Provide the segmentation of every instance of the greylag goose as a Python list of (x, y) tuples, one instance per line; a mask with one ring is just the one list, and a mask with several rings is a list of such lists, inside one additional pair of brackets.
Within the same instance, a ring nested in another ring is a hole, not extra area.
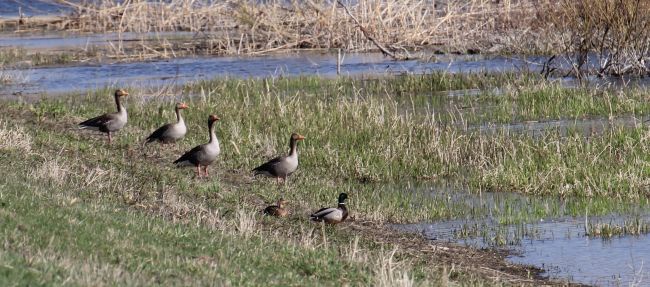
[(214, 123), (220, 119), (215, 115), (210, 115), (208, 119), (208, 123), (210, 138), (209, 142), (195, 147), (181, 156), (174, 163), (177, 167), (190, 166), (195, 166), (197, 171), (197, 176), (201, 178), (201, 166), (205, 167), (205, 175), (208, 176), (208, 166), (215, 161), (220, 152), (220, 145), (214, 131)]
[(114, 92), (114, 97), (117, 108), (117, 112), (104, 114), (87, 120), (79, 124), (80, 128), (86, 129), (97, 130), (102, 132), (107, 133), (109, 143), (113, 142), (112, 141), (112, 133), (118, 131), (126, 125), (127, 121), (127, 112), (125, 108), (121, 103), (121, 98), (129, 95), (125, 90), (119, 89)]
[(297, 145), (298, 141), (304, 140), (305, 137), (297, 133), (293, 133), (290, 138), (290, 143), (289, 141), (290, 149), (288, 156), (281, 156), (274, 158), (267, 162), (261, 165), (254, 169), (255, 175), (259, 175), (260, 174), (271, 177), (275, 177), (277, 182), (279, 183), (281, 178), (286, 184), (286, 177), (290, 175), (296, 171), (298, 166), (298, 158)]
[(272, 205), (265, 208), (263, 212), (266, 215), (274, 216), (279, 217), (285, 217), (288, 215), (288, 211), (285, 207), (285, 206), (287, 202), (282, 198), (278, 200), (277, 205)]
[(181, 139), (186, 135), (187, 129), (183, 118), (181, 114), (181, 110), (189, 108), (185, 103), (176, 103), (175, 110), (177, 121), (176, 123), (172, 123), (166, 124), (162, 126), (155, 130), (152, 134), (147, 137), (145, 144), (153, 142), (158, 141), (164, 144), (169, 143), (173, 143)]
[(344, 202), (347, 198), (347, 193), (340, 193), (338, 200), (338, 208), (323, 208), (313, 213), (310, 217), (311, 221), (324, 222), (330, 224), (335, 224), (343, 222), (348, 216), (348, 212)]

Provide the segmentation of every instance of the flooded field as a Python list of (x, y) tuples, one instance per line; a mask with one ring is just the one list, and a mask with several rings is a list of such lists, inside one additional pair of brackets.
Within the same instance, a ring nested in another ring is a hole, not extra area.
[[(122, 32), (39, 31), (3, 32), (0, 36), (0, 153), (0, 164), (9, 174), (0, 179), (0, 220), (7, 248), (0, 256), (0, 270), (36, 270), (49, 276), (37, 282), (73, 282), (83, 284), (148, 285), (205, 276), (207, 282), (227, 282), (233, 285), (260, 284), (295, 285), (325, 283), (380, 286), (584, 284), (598, 286), (646, 286), (650, 280), (650, 132), (650, 80), (647, 76), (573, 75), (573, 57), (556, 60), (556, 68), (570, 72), (546, 73), (551, 56), (487, 53), (471, 50), (420, 49), (404, 61), (376, 52), (343, 52), (339, 66), (336, 48), (233, 50), (231, 45), (214, 53), (174, 54), (183, 43), (213, 43), (216, 33), (179, 31), (136, 33), (126, 29)], [(171, 162), (182, 152), (206, 140), (206, 115), (221, 116), (216, 128), (222, 151), (210, 179), (197, 179), (187, 170), (172, 168)], [(306, 135), (300, 146), (300, 167), (285, 185), (274, 185), (250, 174), (251, 168), (286, 151), (287, 136), (294, 131)], [(79, 131), (77, 123), (115, 108), (111, 94), (117, 88), (128, 90), (123, 109), (128, 109), (129, 122), (109, 145), (99, 133)], [(70, 13), (72, 8), (53, 1), (1, 1), (0, 19), (18, 17), (17, 4), (26, 17)], [(305, 220), (315, 208), (334, 205), (340, 192), (349, 193), (350, 220), (337, 226), (318, 226)], [(188, 138), (174, 145), (143, 145), (144, 137), (163, 123), (176, 119), (187, 120)], [(259, 209), (280, 198), (287, 199), (292, 209), (287, 220), (261, 217)], [(602, 63), (595, 53), (584, 55), (584, 65), (594, 70)], [(145, 244), (136, 234), (168, 239)], [(86, 278), (73, 277), (87, 269), (97, 270)], [(238, 36), (240, 47), (244, 37), (227, 30), (219, 36)], [(287, 265), (248, 260), (260, 257)], [(39, 212), (32, 212), (38, 199), (52, 205), (39, 204)], [(171, 107), (184, 101), (182, 114)], [(41, 262), (28, 254), (51, 258)], [(230, 277), (236, 269), (247, 276)], [(64, 237), (51, 235), (67, 229)], [(85, 234), (76, 242), (76, 230)]]
[[(3, 71), (6, 75), (14, 75), (15, 79), (14, 84), (4, 87), (0, 93), (20, 93), (25, 94), (46, 93), (55, 95), (71, 91), (80, 91), (111, 86), (145, 86), (149, 87), (184, 84), (189, 82), (210, 79), (217, 77), (248, 78), (298, 76), (313, 76), (333, 77), (337, 75), (336, 55), (326, 54), (301, 53), (254, 57), (226, 57), (192, 58), (130, 63), (98, 64), (75, 66), (41, 68), (11, 69)], [(350, 54), (345, 56), (341, 69), (342, 75), (397, 75), (407, 73), (424, 73), (434, 71), (447, 71), (452, 73), (471, 72), (499, 72), (516, 71), (520, 69), (534, 69), (529, 63), (523, 60), (509, 58), (455, 57), (444, 57), (435, 62), (421, 60), (401, 61), (390, 60), (378, 53), (373, 54)]]
[[(439, 200), (452, 205), (456, 205), (458, 209), (472, 211), (453, 219), (438, 222), (401, 225), (395, 225), (396, 229), (419, 233), (435, 241), (447, 241), (477, 248), (497, 248), (509, 252), (508, 260), (513, 263), (534, 265), (544, 269), (544, 276), (570, 282), (601, 286), (636, 286), (645, 282), (650, 274), (647, 264), (650, 253), (650, 220), (649, 203), (647, 199), (637, 204), (621, 203), (616, 214), (589, 216), (589, 206), (605, 199), (596, 199), (591, 202), (578, 199), (563, 199), (543, 197), (531, 197), (510, 193), (469, 193), (465, 188), (443, 187), (434, 187), (429, 189), (430, 195)], [(616, 232), (609, 234), (596, 233), (598, 229), (607, 226), (614, 230), (618, 227), (632, 225), (637, 231), (632, 234), (623, 234)], [(567, 216), (572, 213), (579, 213), (582, 208), (583, 216)]]

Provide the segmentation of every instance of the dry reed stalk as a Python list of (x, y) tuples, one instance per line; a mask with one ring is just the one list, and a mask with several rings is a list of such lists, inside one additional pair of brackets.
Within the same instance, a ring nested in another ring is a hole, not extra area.
[[(352, 51), (374, 50), (377, 46), (389, 55), (395, 51), (414, 50), (433, 45), (442, 45), (464, 52), (470, 47), (481, 48), (495, 39), (505, 39), (508, 31), (525, 29), (524, 24), (534, 16), (535, 1), (501, 2), (474, 0), (460, 0), (443, 2), (416, 0), (363, 0), (352, 3), (346, 3), (313, 1), (267, 1), (263, 3), (256, 1), (207, 2), (188, 0), (172, 0), (164, 2), (154, 2), (135, 0), (121, 3), (111, 0), (96, 1), (92, 3), (80, 4), (63, 0), (76, 11), (70, 17), (76, 29), (94, 32), (125, 32), (148, 33), (173, 32), (195, 32), (193, 44), (198, 48), (215, 53), (260, 53), (285, 49), (306, 48), (326, 49), (341, 48)], [(355, 16), (351, 22), (349, 15)]]

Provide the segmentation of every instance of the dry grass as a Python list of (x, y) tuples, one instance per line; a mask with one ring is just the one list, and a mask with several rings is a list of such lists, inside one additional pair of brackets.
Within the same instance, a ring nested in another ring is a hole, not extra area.
[(62, 186), (66, 181), (70, 170), (66, 168), (59, 158), (49, 159), (48, 157), (44, 162), (36, 167), (33, 171), (33, 177), (40, 180), (45, 180), (57, 186)]
[[(83, 5), (69, 2), (76, 10), (69, 18), (70, 25), (67, 29), (94, 32), (128, 32), (145, 33), (168, 32), (194, 32), (195, 36), (190, 46), (180, 47), (165, 39), (161, 40), (157, 48), (141, 47), (153, 53), (174, 54), (175, 49), (190, 49), (201, 50), (213, 54), (234, 54), (266, 52), (284, 49), (319, 49), (342, 48), (352, 51), (363, 51), (376, 48), (373, 40), (383, 43), (390, 51), (403, 52), (430, 46), (444, 46), (464, 53), (469, 49), (488, 48), (506, 41), (527, 30), (527, 25), (535, 16), (535, 10), (540, 4), (535, 1), (506, 1), (460, 0), (438, 1), (362, 0), (354, 3), (342, 2), (349, 7), (350, 14), (358, 20), (359, 26), (336, 1), (249, 1), (209, 2), (186, 0), (174, 0), (162, 2), (132, 1), (122, 4), (110, 0), (91, 2)], [(115, 52), (121, 52), (124, 48), (121, 41), (114, 45)]]
[(538, 11), (538, 17), (535, 25), (539, 27), (539, 39), (543, 40), (549, 46), (548, 50), (554, 53), (564, 55), (565, 60), (569, 63), (573, 74), (580, 77), (585, 73), (596, 73), (602, 75), (616, 75), (633, 74), (644, 75), (650, 72), (650, 67), (647, 63), (650, 47), (650, 3), (642, 0), (602, 0), (598, 1), (584, 0), (575, 1), (571, 0), (563, 0), (554, 5), (547, 5)]
[(11, 127), (5, 122), (0, 121), (0, 150), (7, 150), (5, 151), (16, 150), (21, 151), (26, 153), (30, 153), (32, 148), (32, 139), (30, 135), (25, 131), (23, 127), (19, 126)]
[(397, 248), (396, 248), (391, 251), (383, 253), (379, 256), (375, 265), (375, 286), (389, 287), (390, 286), (398, 286), (409, 287), (414, 286), (414, 282), (403, 268), (399, 268), (399, 262), (395, 262), (394, 258)]

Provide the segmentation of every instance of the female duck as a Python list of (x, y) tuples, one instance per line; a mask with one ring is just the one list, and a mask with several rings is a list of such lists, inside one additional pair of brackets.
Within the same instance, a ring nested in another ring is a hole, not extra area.
[(265, 208), (263, 212), (266, 215), (274, 216), (279, 217), (285, 217), (288, 215), (288, 211), (285, 207), (287, 203), (287, 201), (281, 198), (277, 201), (277, 205), (272, 205)]

